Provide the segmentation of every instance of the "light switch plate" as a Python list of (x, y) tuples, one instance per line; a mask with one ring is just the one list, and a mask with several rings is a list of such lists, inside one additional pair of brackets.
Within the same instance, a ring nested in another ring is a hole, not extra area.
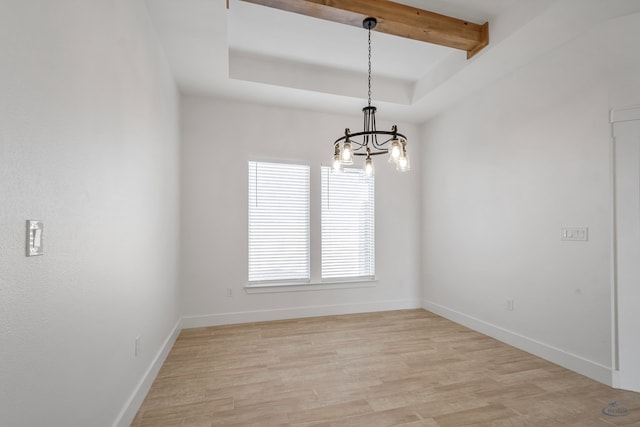
[(26, 252), (26, 256), (30, 257), (33, 256), (43, 255), (43, 225), (42, 221), (36, 220), (27, 220)]
[(565, 227), (561, 229), (561, 240), (566, 241), (588, 241), (588, 227)]

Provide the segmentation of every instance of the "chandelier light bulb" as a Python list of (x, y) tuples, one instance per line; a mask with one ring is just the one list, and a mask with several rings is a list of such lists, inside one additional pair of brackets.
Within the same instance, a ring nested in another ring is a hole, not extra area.
[(367, 161), (366, 160), (364, 171), (365, 169), (365, 172), (366, 176), (371, 177), (374, 175), (374, 171), (373, 164), (371, 160)]
[(407, 156), (406, 151), (398, 160), (397, 167), (396, 165), (396, 170), (402, 172), (406, 172), (410, 170), (410, 163), (408, 155)]
[(396, 139), (393, 139), (390, 144), (389, 153), (389, 162), (396, 163), (397, 163), (402, 154), (402, 150), (400, 142)]
[(364, 169), (366, 176), (371, 177), (374, 175), (374, 167), (373, 162), (370, 156), (369, 154), (365, 160)]
[(335, 154), (332, 161), (332, 166), (335, 171), (339, 171), (342, 169), (342, 165), (341, 161), (340, 154)]
[(351, 145), (351, 144), (348, 140), (344, 142), (342, 149), (342, 154), (341, 161), (343, 165), (349, 165), (353, 164), (353, 151)]
[(335, 171), (338, 171), (342, 169), (341, 156), (340, 151), (339, 144), (335, 144), (334, 149), (334, 154), (332, 160), (332, 166)]

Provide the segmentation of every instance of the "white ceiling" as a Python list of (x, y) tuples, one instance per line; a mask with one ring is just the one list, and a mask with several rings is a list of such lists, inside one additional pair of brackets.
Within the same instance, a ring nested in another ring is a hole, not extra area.
[[(146, 0), (149, 12), (181, 91), (188, 94), (198, 94), (240, 99), (255, 102), (358, 115), (367, 98), (367, 34), (366, 30), (235, 0), (230, 0), (230, 8), (226, 9), (226, 0)], [(489, 84), (605, 19), (639, 9), (637, 0), (451, 0), (401, 0), (396, 2), (478, 23), (490, 22), (490, 45), (472, 59), (467, 61), (465, 52), (376, 32), (372, 33), (373, 99), (381, 117), (410, 122), (422, 122), (465, 96)]]

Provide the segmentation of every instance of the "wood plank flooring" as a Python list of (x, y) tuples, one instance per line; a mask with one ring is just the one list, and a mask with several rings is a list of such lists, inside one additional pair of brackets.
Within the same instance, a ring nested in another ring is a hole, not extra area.
[[(134, 427), (159, 426), (359, 426), (449, 427), (472, 426), (512, 427), (521, 426), (549, 427), (560, 426), (583, 427), (640, 426), (640, 394), (616, 390), (470, 330), (423, 310), (406, 310), (224, 326), (183, 330), (133, 422)], [(626, 416), (606, 416), (601, 410), (614, 401), (628, 412)]]

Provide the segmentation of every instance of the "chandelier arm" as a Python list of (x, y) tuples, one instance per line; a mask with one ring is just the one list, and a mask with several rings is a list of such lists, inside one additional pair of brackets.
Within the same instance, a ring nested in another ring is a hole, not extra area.
[(354, 156), (368, 156), (368, 155), (372, 156), (379, 155), (388, 154), (388, 150), (383, 150), (385, 151), (370, 152), (369, 154), (365, 152), (353, 153)]
[[(349, 140), (349, 141), (352, 145), (352, 148), (354, 152), (361, 149), (367, 145), (366, 143), (355, 140), (351, 138), (352, 136), (351, 134)], [(338, 141), (335, 142), (338, 143)], [(345, 138), (340, 138), (343, 139)]]
[(373, 146), (377, 146), (378, 144), (377, 136), (378, 136), (377, 132), (376, 119), (375, 112), (374, 110), (374, 114), (371, 115), (371, 119), (372, 125), (371, 129), (374, 133), (372, 140), (372, 144)]
[[(368, 132), (371, 130), (370, 127), (370, 115), (367, 110), (363, 109), (363, 128), (364, 132)], [(363, 137), (364, 146), (368, 144), (369, 136), (370, 135), (366, 134)]]
[(374, 148), (382, 150), (382, 149), (386, 149), (383, 147), (390, 142), (392, 139), (393, 141), (393, 137), (391, 137), (381, 143), (378, 143), (377, 138), (373, 146)]

